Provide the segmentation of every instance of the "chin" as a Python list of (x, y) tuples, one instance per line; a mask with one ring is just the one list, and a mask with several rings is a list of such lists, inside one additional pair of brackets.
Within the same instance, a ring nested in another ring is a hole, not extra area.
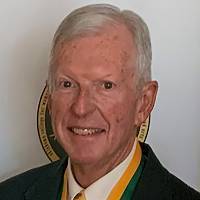
[(99, 156), (89, 153), (82, 153), (78, 152), (80, 153), (74, 154), (69, 155), (70, 158), (72, 163), (75, 163), (81, 165), (94, 165), (98, 163), (103, 159), (100, 158), (100, 154)]

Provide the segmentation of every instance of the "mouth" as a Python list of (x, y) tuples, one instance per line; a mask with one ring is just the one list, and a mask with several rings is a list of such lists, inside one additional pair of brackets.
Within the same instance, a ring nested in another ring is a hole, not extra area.
[(97, 128), (90, 128), (86, 127), (88, 128), (82, 127), (68, 127), (68, 128), (73, 134), (81, 136), (89, 136), (102, 133), (105, 132), (105, 129)]

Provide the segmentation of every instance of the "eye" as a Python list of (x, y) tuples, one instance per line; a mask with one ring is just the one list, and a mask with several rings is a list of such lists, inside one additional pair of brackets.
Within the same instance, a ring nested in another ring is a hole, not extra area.
[(110, 81), (106, 81), (102, 83), (103, 88), (107, 90), (109, 90), (113, 88), (114, 84)]
[(67, 79), (63, 79), (65, 80), (60, 80), (58, 83), (57, 87), (61, 89), (68, 89), (75, 88), (76, 87), (76, 83), (74, 81)]
[(64, 88), (68, 88), (72, 87), (72, 82), (66, 80), (64, 81), (63, 82), (63, 86)]
[(55, 88), (58, 90), (62, 90), (66, 91), (64, 90), (68, 91), (72, 89), (77, 88), (78, 85), (77, 84), (73, 79), (66, 77), (58, 77), (55, 81)]

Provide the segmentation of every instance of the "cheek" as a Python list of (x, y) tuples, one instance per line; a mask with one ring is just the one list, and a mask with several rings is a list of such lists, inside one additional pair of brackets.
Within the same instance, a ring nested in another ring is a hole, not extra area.
[(65, 100), (67, 99), (63, 96), (61, 95), (57, 95), (53, 96), (51, 103), (51, 117), (54, 123), (57, 122), (62, 121), (62, 118), (68, 117), (66, 115), (68, 112), (69, 114), (70, 102)]
[(123, 122), (124, 118), (124, 112), (123, 108), (118, 106), (117, 109), (116, 108), (112, 114), (113, 118), (112, 116), (114, 122), (119, 125)]
[(135, 101), (134, 97), (132, 97), (124, 95), (123, 97), (117, 99), (119, 100), (116, 103), (116, 99), (113, 98), (113, 101), (109, 103), (107, 107), (105, 106), (104, 105), (104, 110), (106, 110), (106, 113), (108, 121), (114, 130), (115, 129), (126, 129), (133, 128), (134, 126), (134, 122), (136, 110), (135, 105), (136, 104)]
[(113, 122), (116, 126), (117, 127), (121, 129), (123, 129), (129, 126), (132, 126), (134, 119), (134, 113), (129, 110), (131, 109), (127, 109), (123, 106), (119, 107), (118, 105), (117, 109), (116, 109), (113, 111), (111, 117), (112, 115), (112, 120)]

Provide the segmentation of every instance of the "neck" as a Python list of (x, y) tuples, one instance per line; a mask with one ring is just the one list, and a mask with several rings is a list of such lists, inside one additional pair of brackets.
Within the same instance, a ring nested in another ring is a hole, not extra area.
[(108, 173), (112, 170), (118, 165), (126, 159), (132, 149), (134, 142), (135, 138), (132, 139), (134, 140), (129, 140), (129, 142), (126, 146), (125, 144), (125, 148), (119, 151), (110, 157), (112, 159), (104, 160), (102, 163), (102, 159), (100, 162), (85, 164), (78, 163), (78, 164), (71, 161), (71, 164), (72, 172), (76, 180), (79, 184), (81, 187), (86, 188), (93, 183)]

